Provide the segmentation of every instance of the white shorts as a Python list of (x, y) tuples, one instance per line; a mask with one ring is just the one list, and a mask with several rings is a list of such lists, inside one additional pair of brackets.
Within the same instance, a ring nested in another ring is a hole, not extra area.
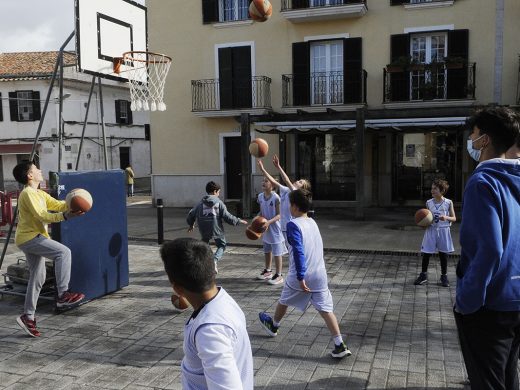
[(287, 249), (284, 242), (274, 244), (270, 244), (263, 242), (263, 247), (264, 253), (272, 253), (273, 256), (281, 256), (287, 253), (288, 253)]
[(437, 251), (441, 252), (448, 253), (454, 252), (454, 248), (452, 239), (450, 229), (449, 227), (440, 228), (436, 229), (437, 228), (430, 227), (425, 232), (421, 247), (421, 253), (427, 253), (432, 254), (437, 252)]
[(305, 311), (310, 303), (319, 311), (328, 313), (333, 312), (333, 300), (329, 289), (319, 292), (306, 292), (294, 289), (285, 284), (283, 288), (279, 303), (283, 305), (294, 307), (302, 311)]

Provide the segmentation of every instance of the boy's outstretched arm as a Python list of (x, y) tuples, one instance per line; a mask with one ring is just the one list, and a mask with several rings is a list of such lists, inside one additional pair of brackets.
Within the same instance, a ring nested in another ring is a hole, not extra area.
[(292, 191), (296, 189), (293, 185), (290, 179), (287, 175), (283, 169), (280, 165), (279, 160), (277, 155), (274, 155), (273, 158), (273, 164), (278, 170), (282, 178), (286, 184), (288, 188)]
[(188, 228), (188, 232), (192, 232), (195, 224), (196, 218), (197, 206), (193, 208), (192, 208), (189, 213), (187, 217), (186, 221), (189, 227)]
[(259, 158), (257, 161), (257, 164), (265, 177), (275, 186), (278, 187), (280, 186), (280, 183), (268, 173), (263, 165), (263, 163)]

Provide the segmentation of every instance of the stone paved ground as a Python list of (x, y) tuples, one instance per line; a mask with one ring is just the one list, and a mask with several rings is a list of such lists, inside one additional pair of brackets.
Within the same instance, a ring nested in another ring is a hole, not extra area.
[[(321, 318), (312, 308), (303, 314), (297, 311), (289, 311), (276, 338), (265, 337), (257, 322), (257, 313), (262, 310), (273, 311), (281, 289), (253, 279), (262, 266), (263, 254), (254, 248), (234, 247), (229, 250), (219, 268), (218, 280), (238, 302), (246, 314), (254, 358), (255, 382), (257, 389), (441, 389), (462, 389), (465, 375), (453, 317), (451, 311), (454, 288), (442, 288), (433, 283), (439, 277), (439, 267), (432, 258), (431, 285), (416, 287), (412, 283), (418, 272), (419, 257), (369, 254), (353, 254), (346, 251), (328, 252), (326, 258), (336, 314), (354, 356), (335, 362), (328, 356), (331, 346), (328, 332)], [(14, 322), (23, 304), (21, 297), (5, 296), (0, 301), (0, 389), (180, 389), (180, 363), (182, 356), (182, 327), (190, 313), (174, 314), (169, 301), (170, 289), (162, 269), (157, 246), (130, 245), (130, 287), (60, 315), (54, 313), (50, 304), (42, 303), (38, 310), (38, 324), (44, 336), (38, 339), (28, 338)], [(8, 256), (3, 269), (17, 258), (15, 254)]]

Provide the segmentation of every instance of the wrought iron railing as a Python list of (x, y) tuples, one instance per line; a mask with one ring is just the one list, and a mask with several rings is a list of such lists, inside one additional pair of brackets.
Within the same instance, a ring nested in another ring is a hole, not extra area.
[(411, 65), (406, 69), (390, 67), (385, 68), (383, 76), (384, 98), (384, 103), (392, 102), (405, 101), (440, 100), (459, 99), (475, 99), (475, 85), (476, 63), (455, 64), (443, 63), (438, 63), (434, 64), (419, 64)]
[(281, 11), (289, 11), (297, 9), (308, 8), (313, 8), (332, 7), (344, 5), (361, 4), (366, 4), (368, 0), (282, 0), (282, 4)]
[(271, 90), (270, 92), (271, 78), (264, 76), (253, 76), (249, 81), (233, 80), (227, 83), (223, 83), (218, 79), (191, 80), (192, 92), (192, 112), (213, 111), (239, 109), (262, 109), (271, 109)]
[[(301, 76), (290, 74), (282, 75), (282, 103), (283, 107), (288, 107), (308, 105), (317, 105), (366, 104), (366, 96), (367, 74), (366, 70), (361, 70), (358, 75), (351, 77), (351, 73), (346, 81), (344, 77), (344, 72), (340, 71), (332, 72), (314, 72), (307, 76)], [(295, 89), (295, 81), (297, 85)]]

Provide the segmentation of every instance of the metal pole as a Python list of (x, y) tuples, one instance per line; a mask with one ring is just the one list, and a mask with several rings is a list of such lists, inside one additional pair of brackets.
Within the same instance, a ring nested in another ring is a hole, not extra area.
[(103, 101), (102, 88), (101, 77), (98, 77), (99, 98), (100, 102), (100, 112), (101, 116), (102, 134), (103, 142), (104, 162), (105, 170), (108, 170), (107, 146), (106, 143), (105, 127), (104, 112), (104, 106)]
[(164, 208), (162, 199), (157, 199), (156, 201), (157, 209), (157, 213), (158, 233), (158, 243), (159, 245), (163, 244), (164, 240), (164, 229), (163, 210)]
[(364, 215), (364, 161), (365, 155), (364, 151), (365, 145), (365, 108), (360, 108), (356, 110), (356, 163), (357, 167), (356, 172), (356, 207), (355, 218), (358, 220), (364, 220)]
[(58, 141), (58, 172), (61, 172), (62, 150), (62, 145), (64, 136), (63, 131), (63, 73), (64, 65), (63, 56), (63, 52), (59, 52), (59, 57), (60, 66), (59, 73), (59, 118)]
[(82, 133), (79, 148), (78, 153), (75, 170), (77, 171), (78, 170), (79, 162), (82, 150), (82, 147), (88, 119), (89, 110), (91, 102), (91, 99), (93, 92), (95, 84), (95, 77), (92, 77), (92, 80), (89, 95), (86, 109), (85, 118), (83, 125)]
[(250, 118), (249, 114), (245, 113), (241, 115), (241, 153), (242, 175), (242, 218), (249, 218), (251, 215), (251, 208), (252, 188), (251, 184), (252, 178), (252, 174), (251, 157), (249, 151), (249, 144), (251, 143), (250, 124)]
[[(60, 56), (58, 56), (55, 65), (49, 88), (47, 94), (44, 106), (37, 131), (34, 141), (30, 157), (30, 161), (33, 161), (36, 151), (37, 146), (46, 114), (52, 91), (57, 74), (58, 69), (60, 62)], [(5, 256), (12, 232), (16, 221), (18, 208), (18, 203), (14, 211), (13, 216), (0, 258), (0, 269), (1, 269)], [(66, 46), (74, 36), (75, 32), (72, 32), (64, 43), (60, 48), (60, 52), (61, 54)]]

